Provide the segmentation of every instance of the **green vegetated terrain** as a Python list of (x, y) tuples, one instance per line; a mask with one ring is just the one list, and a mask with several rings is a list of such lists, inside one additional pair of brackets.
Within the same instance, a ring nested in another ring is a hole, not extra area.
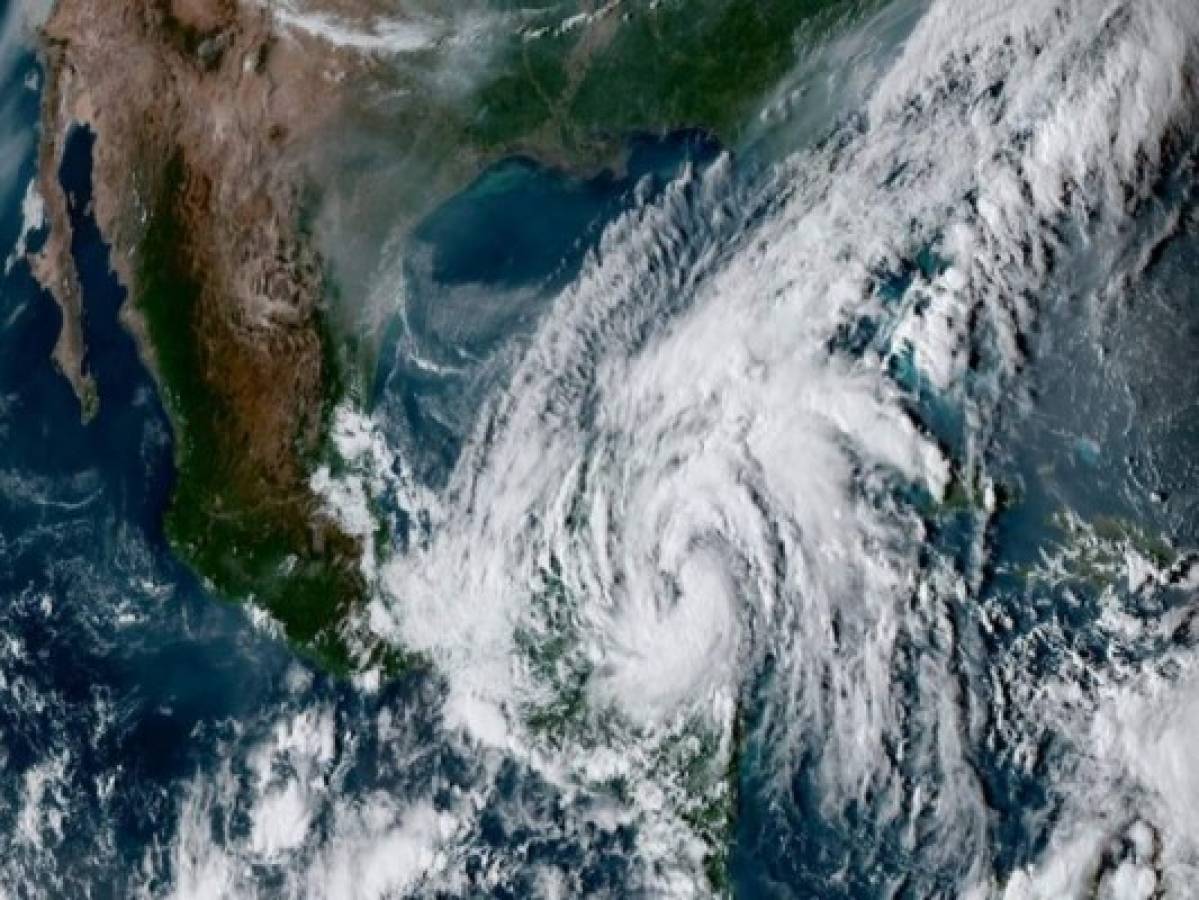
[[(387, 191), (389, 213), (414, 218), (463, 187), (487, 165), (515, 152), (581, 171), (616, 163), (628, 136), (697, 127), (733, 144), (756, 106), (797, 59), (799, 28), (848, 6), (843, 0), (634, 0), (560, 28), (578, 5), (560, 4), (524, 16), (525, 27), (493, 35), (488, 61), (457, 92), (421, 87), (421, 79), (445, 63), (438, 48), (377, 69), (372, 76), (399, 101), (359, 112), (373, 119), (374, 154), (397, 158), (384, 177), (400, 180)], [(166, 521), (167, 535), (182, 555), (223, 597), (254, 600), (282, 623), (290, 639), (339, 672), (354, 667), (341, 633), (348, 613), (362, 600), (366, 587), (357, 566), (361, 548), (325, 518), (302, 476), (282, 485), (241, 453), (247, 419), (225, 388), (229, 371), (249, 364), (201, 322), (202, 277), (185, 264), (186, 238), (175, 210), (178, 170), (155, 207), (141, 250), (138, 306), (145, 320), (177, 434), (177, 483)], [(338, 358), (352, 361), (350, 371), (371, 372), (350, 325), (319, 312), (316, 323), (326, 344), (323, 415), (343, 396)], [(349, 149), (330, 169), (333, 178), (366, 176)], [(324, 445), (296, 448), (299, 460), (309, 474), (323, 452)]]
[[(370, 294), (369, 274), (378, 268), (380, 247), (418, 222), (496, 162), (516, 154), (582, 176), (621, 166), (631, 135), (664, 135), (684, 129), (703, 130), (735, 150), (762, 104), (808, 48), (848, 18), (869, 9), (876, 0), (626, 0), (609, 4), (560, 0), (536, 8), (506, 0), (485, 0), (479, 5), (495, 17), (471, 37), (469, 54), (454, 48), (454, 42), (398, 55), (376, 65), (351, 98), (351, 109), (314, 154), (313, 172), (321, 195), (333, 198), (335, 213), (322, 234), (322, 250), (346, 302), (331, 304), (339, 334), (362, 329), (361, 299)], [(360, 341), (353, 368), (370, 378), (382, 328), (372, 322), (373, 336)], [(452, 18), (444, 5), (425, 10), (433, 20)]]
[[(405, 220), (409, 226), (492, 164), (514, 153), (581, 173), (619, 164), (628, 137), (638, 133), (661, 134), (692, 128), (708, 131), (729, 147), (735, 145), (760, 102), (797, 61), (799, 28), (846, 7), (844, 0), (636, 0), (567, 30), (554, 29), (565, 17), (562, 5), (543, 12), (524, 30), (501, 37), (481, 75), (463, 94), (401, 89), (394, 104), (360, 108), (375, 144), (333, 152), (330, 178), (357, 180), (356, 191), (377, 197), (381, 217)], [(180, 171), (166, 178), (139, 253), (137, 306), (144, 319), (176, 433), (177, 480), (164, 527), (176, 551), (225, 599), (251, 600), (280, 621), (290, 640), (334, 674), (346, 676), (365, 663), (380, 663), (390, 675), (412, 663), (401, 651), (375, 646), (363, 658), (347, 631), (351, 613), (366, 600), (368, 587), (359, 569), (362, 547), (327, 518), (306, 480), (318, 463), (333, 461), (326, 441), (331, 410), (347, 393), (339, 373), (374, 371), (352, 320), (317, 311), (315, 325), (323, 340), (322, 439), (296, 448), (297, 474), (281, 481), (243, 452), (246, 440), (245, 383), (269, 384), (269, 376), (246, 374), (234, 342), (214, 332), (206, 320), (203, 274), (189, 264), (188, 239), (179, 209)], [(704, 864), (712, 887), (728, 890), (727, 835), (735, 810), (739, 733), (727, 760), (708, 745), (664, 747), (660, 766), (683, 774), (677, 784), (679, 809), (710, 850)], [(529, 728), (551, 742), (584, 725), (589, 670), (582, 664), (570, 669), (552, 703), (526, 711)], [(518, 635), (518, 643), (535, 668), (559, 672), (570, 647), (570, 628), (551, 619), (549, 633)], [(419, 86), (418, 58), (375, 74), (390, 87)], [(330, 298), (345, 289), (331, 276)], [(365, 180), (381, 158), (377, 183)]]
[[(357, 566), (358, 548), (353, 540), (322, 519), (303, 478), (280, 481), (273, 472), (259, 471), (243, 457), (241, 417), (221, 379), (233, 348), (202, 333), (202, 289), (186, 259), (187, 240), (177, 209), (182, 174), (176, 161), (170, 166), (140, 249), (137, 307), (146, 324), (176, 435), (176, 481), (165, 523), (167, 537), (182, 557), (224, 597), (240, 600), (252, 599), (282, 623), (289, 637), (334, 671), (347, 672), (351, 661), (338, 629), (342, 619), (365, 590)], [(326, 354), (325, 407), (336, 400), (340, 390), (330, 353)], [(310, 466), (319, 448), (296, 448)]]
[(728, 144), (736, 140), (758, 103), (795, 63), (800, 50), (799, 31), (807, 23), (831, 21), (827, 15), (847, 6), (843, 0), (665, 0), (622, 3), (574, 28), (525, 31), (501, 51), (498, 71), (472, 98), (475, 108), (466, 133), (481, 148), (544, 143), (556, 158), (569, 159), (573, 153), (589, 155), (636, 132), (661, 133), (684, 128), (707, 129)]

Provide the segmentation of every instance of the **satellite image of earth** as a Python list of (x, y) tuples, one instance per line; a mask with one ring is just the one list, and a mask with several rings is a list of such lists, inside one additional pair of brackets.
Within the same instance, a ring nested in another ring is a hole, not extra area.
[(0, 0), (0, 898), (946, 898), (1012, 900), (1199, 898), (1199, 2), (1191, 0), (431, 0)]

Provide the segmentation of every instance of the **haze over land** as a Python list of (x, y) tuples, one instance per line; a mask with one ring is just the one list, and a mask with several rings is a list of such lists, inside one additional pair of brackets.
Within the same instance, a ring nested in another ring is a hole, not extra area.
[(1194, 485), (1199, 9), (1189, 0), (1003, 0), (848, 4), (728, 0), (556, 4), (65, 0), (7, 15), (2, 41), (16, 164), (3, 175), (5, 267), (0, 319), (0, 879), (51, 896), (110, 889), (133, 896), (956, 896), (978, 898), (1189, 896), (1199, 859), (1188, 751), (1193, 741), (1199, 498)]

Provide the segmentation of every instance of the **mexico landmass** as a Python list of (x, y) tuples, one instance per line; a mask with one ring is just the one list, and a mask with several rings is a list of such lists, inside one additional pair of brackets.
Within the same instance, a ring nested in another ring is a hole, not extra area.
[[(347, 638), (346, 623), (367, 598), (362, 542), (329, 514), (311, 486), (311, 474), (327, 455), (331, 417), (339, 402), (361, 402), (374, 343), (353, 312), (368, 286), (370, 264), (339, 258), (321, 232), (331, 216), (385, 223), (387, 233), (404, 232), (493, 163), (516, 153), (576, 173), (620, 166), (629, 136), (701, 128), (733, 147), (769, 88), (796, 62), (802, 28), (826, 25), (822, 0), (721, 0), (555, 4), (523, 11), (498, 1), (459, 7), (352, 0), (300, 3), (229, 0), (57, 0), (39, 31), (45, 80), (38, 184), (51, 232), (31, 264), (63, 312), (54, 358), (89, 417), (97, 402), (82, 334), (86, 300), (71, 258), (71, 232), (59, 170), (70, 130), (83, 126), (93, 131), (94, 213), (128, 297), (121, 314), (161, 392), (174, 428), (177, 477), (164, 528), (175, 551), (223, 598), (253, 601), (280, 622), (290, 639), (335, 671), (348, 672), (381, 661), (386, 651)], [(389, 161), (387, 167), (346, 165), (344, 147), (353, 144)], [(364, 226), (348, 238), (377, 258), (382, 232)]]

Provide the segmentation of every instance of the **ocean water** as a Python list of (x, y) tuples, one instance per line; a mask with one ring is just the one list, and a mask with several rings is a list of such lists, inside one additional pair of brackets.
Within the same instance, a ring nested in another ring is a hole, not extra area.
[(605, 227), (630, 204), (649, 202), (686, 166), (710, 164), (720, 150), (715, 140), (699, 132), (681, 132), (660, 137), (636, 136), (629, 140), (621, 174), (605, 171), (590, 177), (575, 176), (517, 157), (495, 163), (459, 194), (445, 202), (414, 229), (402, 265), (404, 287), (402, 305), (389, 326), (372, 388), (373, 406), (388, 425), (390, 439), (430, 484), (444, 484), (472, 428), (484, 398), (502, 382), (518, 351), (556, 296), (575, 278), (588, 252), (595, 251)]
[[(721, 889), (740, 897), (1189, 897), (1199, 880), (1195, 618), (1199, 573), (1196, 477), (1199, 220), (1194, 138), (1199, 13), (1185, 0), (1038, 2), (889, 4), (815, 48), (770, 101), (748, 143), (727, 153), (695, 133), (633, 141), (626, 171), (580, 180), (519, 158), (499, 163), (420, 224), (388, 289), (399, 299), (367, 405), (338, 411), (341, 493), (400, 523), (366, 572), (376, 590), (366, 626), (431, 661), (397, 680), (332, 681), (303, 661), (255, 609), (223, 603), (172, 557), (160, 530), (171, 481), (171, 432), (150, 378), (117, 318), (124, 297), (90, 213), (92, 134), (74, 130), (58, 175), (70, 202), (99, 414), (88, 423), (49, 358), (60, 314), (20, 260), (0, 280), (0, 897), (690, 897)], [(26, 220), (38, 106), (36, 61), (5, 43), (2, 116), (15, 138), (0, 188), (0, 248), (14, 246)]]
[[(170, 552), (161, 530), (172, 481), (170, 426), (153, 384), (117, 314), (126, 299), (90, 211), (92, 132), (78, 127), (68, 140), (59, 178), (70, 202), (74, 257), (85, 298), (86, 367), (98, 383), (99, 414), (84, 424), (78, 402), (50, 359), (61, 315), (21, 260), (11, 266), (0, 294), (1, 435), (0, 580), (4, 704), (0, 704), (4, 850), (0, 881), (5, 891), (24, 881), (36, 896), (242, 895), (251, 890), (293, 892), (307, 873), (270, 865), (274, 842), (290, 850), (287, 831), (300, 825), (342, 853), (337, 865), (314, 854), (308, 865), (331, 879), (317, 893), (346, 897), (361, 862), (414, 808), (418, 836), (427, 810), (475, 788), (479, 765), (438, 732), (438, 685), (420, 673), (368, 692), (330, 680), (301, 660), (269, 626), (211, 594)], [(516, 278), (467, 269), (470, 278), (510, 283), (565, 277), (621, 199), (691, 156), (711, 158), (711, 145), (695, 134), (635, 145), (628, 176), (578, 181), (514, 160), (520, 174), (506, 200), (559, 203), (570, 240), (545, 250), (548, 269), (527, 268)], [(574, 864), (588, 890), (616, 890), (627, 875), (630, 831), (588, 840), (586, 859), (567, 836), (532, 831), (512, 820), (512, 809), (534, 802), (553, 804), (555, 790), (513, 768), (501, 768), (476, 838), (477, 850), (458, 860), (462, 877), (481, 877), (488, 856), (520, 845), (527, 856)], [(256, 824), (254, 808), (271, 776), (260, 771), (264, 747), (278, 741), (278, 759), (265, 761), (285, 778), (318, 768), (329, 803), (323, 814), (264, 807), (269, 822)], [(40, 76), (34, 57), (25, 53), (14, 66), (2, 95), (22, 100), (8, 120), (33, 134), (40, 96), (25, 83)], [(32, 140), (5, 197), (2, 240), (12, 247), (21, 229), (23, 190), (35, 172)], [(394, 822), (368, 822), (357, 839), (336, 837), (344, 812), (382, 793), (394, 807)], [(490, 891), (494, 896), (527, 896), (532, 871)], [(256, 862), (231, 861), (223, 849), (241, 847), (263, 850)], [(428, 227), (432, 235), (469, 200), (456, 198)], [(402, 873), (421, 864), (390, 845)], [(36, 251), (45, 232), (34, 228), (27, 242)]]
[[(177, 782), (204, 766), (219, 724), (270, 702), (288, 654), (253, 631), (242, 613), (214, 601), (170, 555), (162, 537), (162, 516), (172, 479), (170, 430), (152, 383), (116, 315), (125, 295), (108, 268), (108, 254), (89, 212), (92, 136), (79, 129), (69, 139), (60, 177), (71, 202), (72, 250), (85, 292), (87, 367), (96, 379), (101, 411), (83, 424), (78, 403), (49, 357), (60, 323), (59, 310), (18, 261), (5, 276), (0, 294), (0, 376), (3, 489), (0, 493), (0, 590), (5, 651), (0, 731), (3, 735), (5, 861), (1, 880), (10, 891), (23, 882), (43, 893), (73, 894), (108, 882), (115, 897), (160, 832)], [(28, 54), (9, 71), (4, 97), (20, 98), (7, 119), (34, 133), (39, 95), (24, 85), (39, 74)], [(5, 244), (11, 247), (21, 226), (21, 196), (34, 170), (30, 145), (15, 180), (7, 186), (3, 224)]]

